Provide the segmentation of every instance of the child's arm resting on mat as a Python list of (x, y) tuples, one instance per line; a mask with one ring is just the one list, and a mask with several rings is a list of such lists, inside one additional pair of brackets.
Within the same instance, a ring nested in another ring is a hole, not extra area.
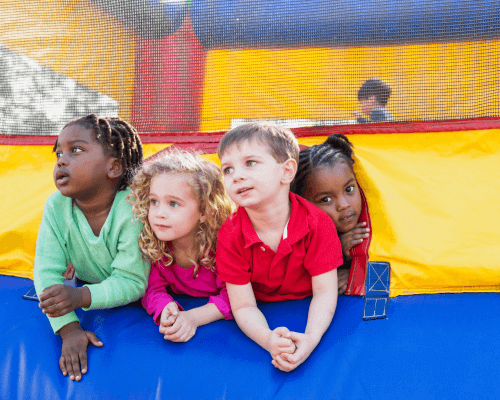
[(279, 327), (271, 331), (264, 316), (257, 306), (251, 283), (243, 285), (238, 285), (227, 283), (226, 285), (231, 305), (233, 316), (241, 330), (250, 338), (270, 353), (273, 358), (283, 353), (293, 353), (295, 350), (295, 346), (289, 338), (291, 333), (286, 327)]
[(312, 277), (312, 283), (313, 297), (310, 305), (306, 329), (304, 334), (295, 332), (291, 332), (290, 337), (295, 343), (297, 350), (292, 354), (283, 354), (277, 357), (273, 361), (273, 365), (284, 371), (290, 371), (296, 368), (307, 359), (320, 341), (323, 335), (331, 323), (336, 307), (338, 294), (337, 296), (337, 270), (335, 269), (328, 272)]
[[(34, 275), (34, 284), (40, 301), (49, 299), (45, 292), (51, 287), (62, 286), (65, 279), (63, 275), (67, 269), (69, 261), (69, 255), (66, 241), (56, 218), (56, 212), (54, 209), (57, 205), (53, 205), (53, 195), (47, 201), (44, 208), (43, 215), (37, 238), (35, 258)], [(58, 332), (62, 327), (72, 322), (78, 321), (78, 318), (73, 311), (74, 309), (63, 314), (59, 313), (57, 317), (48, 314), (50, 323), (54, 332)], [(47, 302), (40, 306), (48, 312)]]
[(59, 362), (60, 368), (64, 376), (69, 375), (70, 379), (78, 381), (81, 380), (83, 374), (87, 372), (87, 348), (90, 342), (99, 348), (104, 344), (97, 338), (95, 334), (89, 331), (85, 331), (80, 327), (79, 322), (73, 322), (59, 329), (59, 333), (63, 341), (61, 355)]

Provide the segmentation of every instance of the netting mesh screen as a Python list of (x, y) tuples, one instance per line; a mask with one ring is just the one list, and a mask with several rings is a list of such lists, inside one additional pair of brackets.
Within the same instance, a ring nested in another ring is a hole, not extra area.
[(259, 119), (273, 120), (289, 126), (323, 125), (402, 121), (427, 121), (496, 116), (500, 114), (500, 2), (481, 0), (460, 1), (452, 0), (381, 0), (310, 0), (255, 0), (35, 0), (19, 2), (0, 1), (0, 135), (56, 135), (67, 121), (93, 112), (101, 116), (119, 116), (131, 122), (141, 133), (164, 134), (226, 130), (244, 121)]

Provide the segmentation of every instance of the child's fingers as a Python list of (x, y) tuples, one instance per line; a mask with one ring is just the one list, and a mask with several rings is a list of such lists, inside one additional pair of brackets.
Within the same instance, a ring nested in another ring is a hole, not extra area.
[[(86, 350), (81, 350), (79, 353), (79, 357), (81, 370), (81, 374), (85, 374), (87, 371), (87, 355)], [(80, 375), (76, 377), (77, 382), (78, 381), (81, 379), (81, 375)]]
[(43, 301), (55, 296), (60, 293), (61, 289), (61, 287), (65, 287), (64, 286), (63, 284), (55, 284), (48, 287), (41, 292), (39, 296), (38, 296), (40, 301)]
[(171, 302), (166, 306), (168, 310), (169, 310), (172, 315), (177, 315), (178, 313), (178, 305), (176, 303), (172, 302)]
[(294, 331), (290, 331), (290, 338), (295, 344), (298, 348), (298, 344), (303, 340), (304, 334), (299, 333)]
[(66, 362), (65, 357), (61, 355), (60, 359), (59, 360), (59, 366), (64, 376), (67, 376), (68, 372), (66, 366)]
[(103, 346), (103, 344), (94, 333), (90, 331), (86, 331), (86, 334), (88, 339), (94, 346), (99, 347)]
[(164, 334), (167, 335), (172, 335), (174, 334), (180, 329), (180, 325), (174, 324), (174, 325), (170, 327), (166, 327), (164, 331)]
[(284, 338), (288, 338), (290, 333), (289, 329), (285, 327), (279, 327), (275, 329), (274, 328), (274, 332), (283, 337)]
[(71, 380), (74, 380), (75, 378), (75, 373), (73, 368), (74, 364), (72, 360), (73, 359), (73, 355), (67, 355), (63, 358), (65, 358), (65, 364), (68, 375)]
[(278, 356), (272, 361), (274, 361), (273, 365), (277, 368), (285, 372), (288, 372), (294, 369), (294, 366), (285, 360), (284, 360), (282, 356), (280, 356), (282, 355)]
[(281, 348), (287, 348), (292, 346), (293, 345), (293, 341), (292, 340), (287, 338), (281, 337), (276, 341), (276, 345)]
[(77, 381), (81, 379), (80, 364), (79, 354), (77, 352), (76, 354), (72, 354), (71, 361), (71, 363), (73, 374), (70, 374), (70, 379), (73, 380), (77, 380)]
[(294, 353), (296, 349), (296, 346), (297, 345), (293, 344), (287, 347), (280, 347), (279, 349), (281, 352), (281, 354), (286, 353), (292, 354)]

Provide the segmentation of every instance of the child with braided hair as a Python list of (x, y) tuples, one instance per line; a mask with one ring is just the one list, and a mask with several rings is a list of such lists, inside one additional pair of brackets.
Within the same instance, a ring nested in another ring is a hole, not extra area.
[[(141, 165), (143, 155), (141, 142), (136, 130), (121, 118), (100, 118), (93, 114), (68, 122), (60, 133), (53, 148), (57, 158), (53, 175), (58, 192), (53, 193), (46, 202), (38, 235), (35, 257), (34, 280), (43, 313), (47, 315), (53, 331), (62, 337), (62, 350), (59, 363), (62, 374), (77, 382), (87, 370), (87, 345), (103, 346), (94, 333), (82, 329), (74, 310), (81, 308), (85, 310), (109, 308), (126, 304), (142, 298), (146, 288), (150, 265), (142, 259), (137, 239), (142, 227), (141, 223), (134, 222), (131, 208), (125, 199), (129, 192), (127, 188), (133, 171)], [(63, 274), (70, 262), (73, 266), (78, 279), (88, 283), (81, 287), (73, 287), (63, 284)]]
[[(337, 229), (341, 241), (344, 263), (338, 270), (338, 281), (339, 295), (345, 293), (348, 283), (349, 273), (356, 247), (369, 238), (369, 222), (366, 203), (356, 178), (353, 168), (354, 163), (352, 145), (345, 135), (339, 134), (333, 134), (322, 144), (303, 149), (299, 154), (298, 170), (291, 187), (292, 191), (308, 200), (327, 213), (333, 221)], [(361, 222), (362, 208), (366, 209)]]

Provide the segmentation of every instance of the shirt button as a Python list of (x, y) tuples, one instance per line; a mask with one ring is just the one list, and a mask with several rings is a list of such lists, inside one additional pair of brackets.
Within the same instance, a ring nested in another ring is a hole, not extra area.
[(260, 249), (263, 251), (267, 250), (264, 248), (266, 247), (261, 246)]

